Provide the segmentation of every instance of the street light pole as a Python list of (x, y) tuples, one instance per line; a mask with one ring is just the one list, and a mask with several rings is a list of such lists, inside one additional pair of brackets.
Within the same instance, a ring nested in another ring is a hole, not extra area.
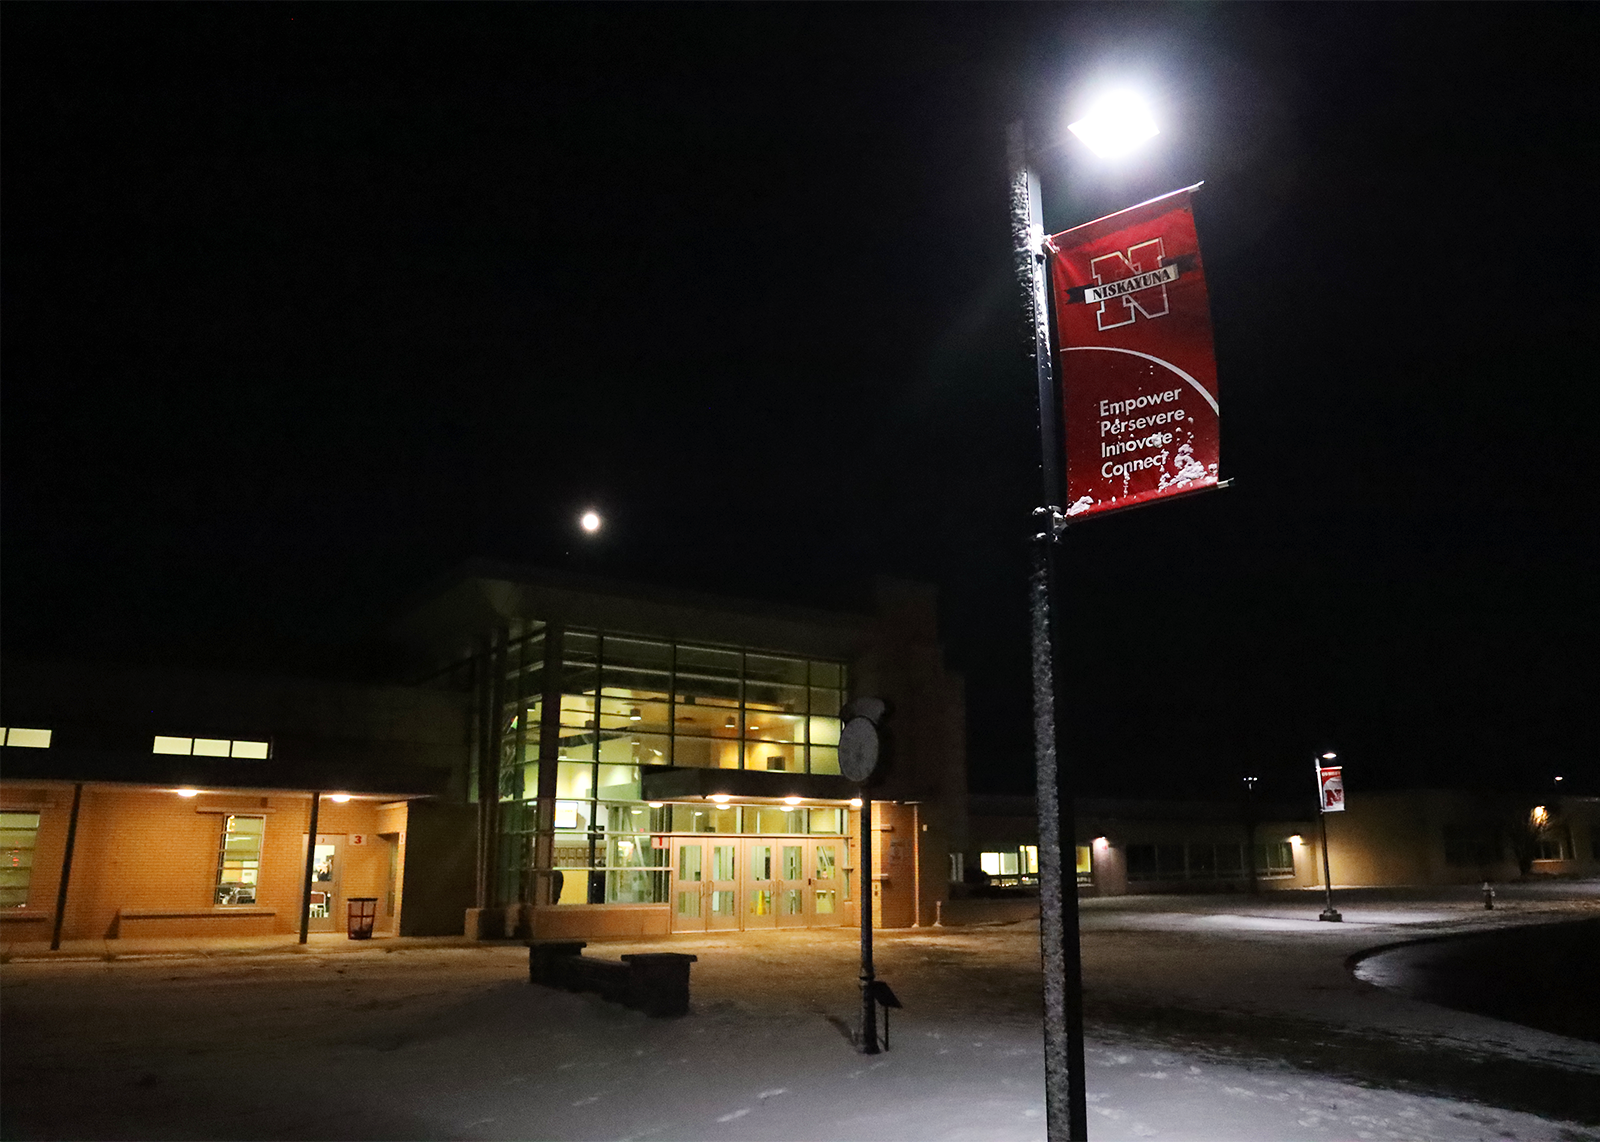
[(1327, 823), (1327, 811), (1322, 792), (1322, 762), (1333, 760), (1336, 756), (1333, 752), (1323, 754), (1316, 763), (1318, 794), (1319, 817), (1321, 829), (1321, 842), (1326, 900), (1325, 910), (1318, 916), (1320, 921), (1338, 922), (1342, 921), (1342, 915), (1334, 908), (1331, 885), (1331, 870), (1328, 844)]
[(1052, 1142), (1085, 1142), (1087, 1135), (1081, 960), (1075, 859), (1069, 867), (1065, 856), (1076, 853), (1072, 775), (1057, 751), (1061, 709), (1055, 664), (1061, 662), (1057, 584), (1060, 541), (1064, 532), (1061, 424), (1053, 374), (1041, 200), (1038, 178), (1028, 164), (1024, 126), (1019, 121), (1008, 128), (1011, 222), (1015, 273), (1022, 295), (1037, 385), (1037, 417), (1041, 454), (1042, 504), (1033, 513), (1038, 529), (1031, 543), (1030, 602), (1036, 779), (1041, 891), (1041, 946), (1044, 982), (1047, 1137)]

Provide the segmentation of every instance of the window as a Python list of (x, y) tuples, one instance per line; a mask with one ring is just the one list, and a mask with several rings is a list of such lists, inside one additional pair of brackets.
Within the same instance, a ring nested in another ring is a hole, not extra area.
[(265, 822), (265, 817), (228, 815), (224, 821), (220, 847), (215, 902), (221, 905), (255, 905)]
[(270, 746), (266, 741), (179, 737), (155, 734), (152, 752), (156, 754), (190, 756), (202, 756), (257, 760), (269, 758)]
[[(1134, 844), (1127, 847), (1128, 880), (1133, 881), (1209, 881), (1241, 879), (1248, 876), (1244, 846), (1236, 844), (1191, 843), (1187, 844)], [(1255, 869), (1258, 877), (1287, 877), (1295, 875), (1291, 845), (1286, 841), (1256, 845), (1255, 850)]]
[(1038, 851), (1036, 845), (1021, 845), (1014, 849), (979, 853), (979, 867), (990, 876), (992, 885), (1003, 887), (1038, 884)]
[[(748, 769), (789, 773), (838, 773), (839, 708), (848, 682), (842, 665), (723, 647), (701, 646), (593, 630), (567, 629), (560, 638), (559, 705), (545, 713), (529, 685), (503, 710), (500, 725), (501, 798), (509, 802), (534, 798), (542, 769), (555, 766), (554, 819), (541, 824), (553, 830), (553, 871), (558, 872), (560, 903), (665, 903), (670, 879), (662, 833), (673, 831), (704, 833), (842, 833), (845, 817), (837, 810), (681, 806), (647, 810), (641, 790), (652, 766)], [(547, 718), (556, 722), (557, 757), (540, 756), (535, 727)], [(530, 866), (519, 876), (502, 869), (500, 894), (508, 902), (532, 882)], [(522, 861), (533, 849), (510, 838), (511, 824), (502, 824), (501, 861)], [(529, 641), (520, 653), (521, 677), (527, 677), (537, 658)]]
[(18, 728), (0, 728), (0, 742), (7, 746), (23, 748), (49, 748), (52, 736), (52, 729)]
[(1572, 847), (1568, 833), (1563, 826), (1548, 827), (1534, 842), (1534, 860), (1545, 861), (1558, 861), (1571, 859)]
[(1257, 866), (1259, 875), (1267, 877), (1288, 877), (1294, 875), (1294, 863), (1292, 847), (1288, 841), (1257, 845)]
[(27, 904), (39, 817), (38, 812), (0, 812), (0, 909), (21, 908)]

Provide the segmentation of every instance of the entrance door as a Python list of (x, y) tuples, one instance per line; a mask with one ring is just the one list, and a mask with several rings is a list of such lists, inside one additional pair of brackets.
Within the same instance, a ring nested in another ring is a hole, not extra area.
[(777, 842), (778, 858), (777, 877), (774, 887), (777, 907), (776, 926), (781, 927), (798, 927), (806, 925), (806, 904), (809, 891), (806, 873), (806, 841), (786, 838)]
[(842, 872), (841, 867), (842, 843), (840, 839), (810, 841), (810, 869), (808, 920), (813, 926), (836, 926), (843, 922)]
[(739, 842), (734, 838), (706, 842), (708, 895), (707, 929), (712, 930), (737, 930), (740, 926)]
[(699, 840), (674, 839), (674, 867), (672, 927), (675, 932), (705, 931), (707, 926), (708, 908), (704, 844)]
[(319, 834), (316, 838), (313, 858), (308, 931), (327, 932), (342, 930), (341, 913), (343, 899), (340, 890), (340, 873), (344, 837), (340, 835)]
[(776, 855), (777, 844), (771, 839), (747, 841), (743, 893), (745, 909), (744, 924), (745, 929), (769, 929), (775, 927), (777, 906)]

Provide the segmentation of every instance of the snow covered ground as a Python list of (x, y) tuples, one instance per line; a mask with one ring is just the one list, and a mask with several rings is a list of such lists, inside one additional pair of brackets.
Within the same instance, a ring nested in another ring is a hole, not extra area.
[[(522, 947), (380, 940), (364, 946), (325, 936), (298, 954), (287, 946), (219, 949), (206, 956), (134, 958), (120, 941), (119, 958), (40, 962), (19, 948), (2, 970), (4, 1138), (1043, 1139), (1037, 925), (880, 933), (877, 964), (906, 1006), (893, 1015), (888, 1053), (861, 1057), (845, 1039), (858, 1014), (854, 933), (817, 931), (677, 939), (669, 947), (697, 954), (690, 1016), (658, 1021), (590, 997), (529, 986)], [(1487, 917), (1452, 899), (1351, 901), (1344, 925), (1318, 924), (1301, 902), (1157, 897), (1093, 902), (1085, 911), (1090, 1128), (1093, 1139), (1600, 1139), (1600, 1046), (1420, 1003), (1356, 980), (1344, 965), (1350, 953), (1416, 935), (1597, 914), (1600, 900), (1581, 895), (1511, 903)], [(603, 957), (660, 946), (621, 942), (587, 949)]]

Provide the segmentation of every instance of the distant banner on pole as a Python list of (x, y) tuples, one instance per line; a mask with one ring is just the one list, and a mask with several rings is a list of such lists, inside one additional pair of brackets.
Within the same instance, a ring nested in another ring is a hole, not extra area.
[(1081, 516), (1120, 509), (1217, 485), (1219, 464), (1219, 404), (1208, 296), (1191, 203), (1195, 185), (1047, 238), (1059, 338), (1058, 351), (1066, 438), (1067, 516)]
[(1342, 779), (1342, 767), (1319, 767), (1320, 808), (1323, 813), (1346, 811), (1345, 800)]

